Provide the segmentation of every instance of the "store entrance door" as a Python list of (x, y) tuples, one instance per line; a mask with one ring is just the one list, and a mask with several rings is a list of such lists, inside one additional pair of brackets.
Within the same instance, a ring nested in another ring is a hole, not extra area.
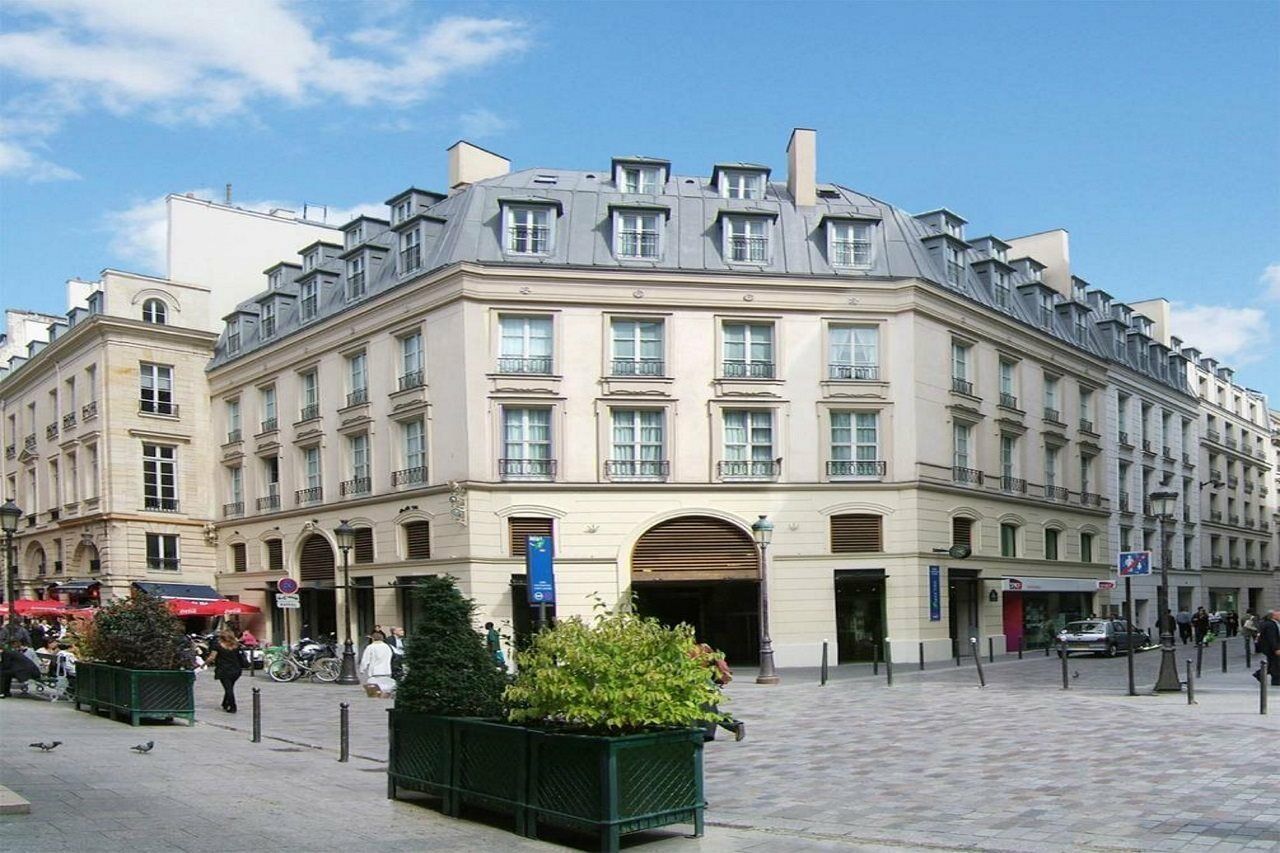
[(980, 638), (979, 627), (979, 583), (977, 570), (948, 569), (950, 635), (953, 642), (958, 644), (962, 653), (969, 648), (969, 638)]
[(837, 654), (838, 663), (873, 660), (875, 646), (884, 640), (884, 595), (885, 579), (882, 571), (837, 570), (834, 577)]
[(721, 581), (706, 583), (689, 582), (667, 583), (634, 584), (636, 612), (656, 618), (665, 625), (687, 624), (693, 627), (697, 639), (723, 652), (730, 665), (757, 665), (759, 660), (758, 583), (753, 581)]

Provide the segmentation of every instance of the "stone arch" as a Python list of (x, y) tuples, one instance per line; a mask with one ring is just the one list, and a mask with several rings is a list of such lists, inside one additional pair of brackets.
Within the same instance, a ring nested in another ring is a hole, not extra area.
[(319, 533), (313, 533), (301, 539), (296, 563), (299, 568), (299, 579), (303, 582), (332, 582), (334, 578), (335, 560), (334, 549), (327, 537)]
[(717, 516), (693, 513), (681, 515), (653, 524), (636, 541), (631, 550), (630, 568), (632, 582), (673, 581), (759, 580), (759, 555), (754, 541), (743, 525)]
[(100, 556), (97, 544), (91, 541), (81, 540), (73, 551), (72, 563), (77, 573), (92, 571), (97, 571), (95, 567), (100, 565)]
[[(27, 546), (22, 565), (25, 575), (32, 577), (41, 577), (48, 574), (47, 557), (43, 546), (39, 541), (34, 541)], [(45, 568), (41, 572), (41, 567)]]

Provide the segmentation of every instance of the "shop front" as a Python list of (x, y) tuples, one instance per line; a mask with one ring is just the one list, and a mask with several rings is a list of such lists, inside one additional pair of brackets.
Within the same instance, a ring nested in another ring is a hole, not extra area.
[(1006, 577), (1002, 580), (1003, 600), (1003, 624), (1008, 648), (1037, 649), (1052, 645), (1057, 634), (1067, 622), (1085, 618), (1099, 612), (1093, 600), (1098, 590), (1114, 588), (1113, 580), (1027, 577)]
[(1209, 604), (1208, 609), (1210, 613), (1227, 612), (1239, 612), (1239, 588), (1210, 587), (1208, 591)]

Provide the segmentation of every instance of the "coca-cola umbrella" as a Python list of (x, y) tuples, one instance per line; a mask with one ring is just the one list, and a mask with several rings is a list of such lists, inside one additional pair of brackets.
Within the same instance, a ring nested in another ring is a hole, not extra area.
[(225, 616), (260, 613), (262, 609), (252, 604), (226, 599), (209, 602), (209, 604), (217, 609), (217, 614)]
[(25, 617), (30, 616), (61, 615), (67, 613), (68, 607), (60, 601), (49, 600), (15, 599), (12, 604), (16, 614)]
[(218, 607), (219, 601), (197, 601), (185, 599), (172, 598), (165, 601), (172, 614), (179, 617), (204, 617), (220, 615), (222, 611)]

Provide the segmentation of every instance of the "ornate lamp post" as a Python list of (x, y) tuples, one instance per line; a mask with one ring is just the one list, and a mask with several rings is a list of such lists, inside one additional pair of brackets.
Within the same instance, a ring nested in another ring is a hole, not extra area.
[(750, 527), (759, 550), (759, 608), (760, 630), (759, 674), (756, 680), (757, 684), (774, 685), (780, 683), (780, 677), (776, 674), (769, 630), (769, 621), (767, 579), (767, 548), (771, 541), (774, 526), (764, 514)]
[(6, 597), (8, 616), (8, 622), (12, 625), (16, 616), (16, 570), (14, 565), (12, 544), (15, 531), (23, 512), (12, 499), (8, 499), (0, 508), (0, 527), (3, 531), (5, 543)]
[(1172, 622), (1169, 616), (1169, 592), (1167, 534), (1168, 525), (1173, 520), (1178, 497), (1177, 493), (1170, 491), (1155, 491), (1149, 497), (1153, 513), (1158, 517), (1160, 538), (1160, 571), (1161, 585), (1158, 600), (1158, 617), (1160, 621), (1161, 661), (1155, 692), (1181, 692), (1181, 683), (1178, 674)]
[(345, 641), (340, 675), (336, 683), (341, 684), (359, 684), (359, 679), (356, 670), (355, 654), (352, 641), (351, 604), (351, 588), (349, 576), (349, 553), (354, 546), (355, 530), (346, 520), (341, 520), (339, 525), (334, 531), (338, 546), (342, 553), (344, 602)]

